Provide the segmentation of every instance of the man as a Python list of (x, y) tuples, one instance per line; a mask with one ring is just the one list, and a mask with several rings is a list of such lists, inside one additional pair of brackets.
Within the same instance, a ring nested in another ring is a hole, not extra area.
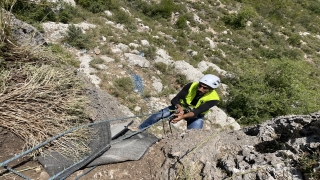
[(145, 128), (157, 122), (161, 119), (166, 118), (173, 114), (174, 114), (173, 118), (171, 121), (172, 123), (176, 123), (184, 118), (187, 122), (187, 129), (202, 129), (203, 125), (204, 117), (209, 111), (210, 107), (216, 106), (220, 99), (215, 89), (220, 85), (220, 81), (219, 77), (211, 74), (207, 74), (201, 78), (198, 82), (189, 83), (183, 87), (183, 88), (171, 101), (171, 106), (165, 108), (154, 114), (147, 119), (138, 127), (140, 130)]

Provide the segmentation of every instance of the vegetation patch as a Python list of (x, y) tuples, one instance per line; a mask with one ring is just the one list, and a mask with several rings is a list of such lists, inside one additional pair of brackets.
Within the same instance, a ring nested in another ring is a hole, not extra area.
[(307, 62), (297, 62), (286, 59), (271, 59), (262, 68), (256, 60), (244, 61), (238, 64), (238, 69), (236, 73), (238, 77), (230, 79), (226, 81), (230, 87), (230, 95), (225, 106), (231, 116), (241, 120), (241, 124), (245, 124), (250, 125), (262, 122), (273, 117), (280, 116), (286, 114), (306, 114), (316, 112), (320, 106), (318, 97), (316, 94), (320, 93), (318, 89), (318, 76), (313, 76), (313, 66)]
[[(1, 35), (0, 57), (1, 61), (0, 72), (0, 122), (2, 127), (15, 134), (25, 142), (24, 147), (26, 149), (33, 147), (73, 127), (89, 122), (87, 116), (84, 112), (84, 107), (86, 100), (83, 90), (83, 83), (75, 76), (73, 66), (78, 66), (79, 62), (75, 62), (73, 57), (59, 46), (55, 45), (48, 47), (16, 47), (10, 37), (10, 29), (4, 22), (8, 22), (9, 17), (1, 13), (0, 31)], [(92, 132), (87, 128), (83, 128), (68, 134), (41, 148), (30, 154), (35, 156), (46, 148), (57, 151), (71, 158), (78, 158), (82, 157), (89, 152), (88, 146)], [(69, 148), (70, 146), (77, 147), (76, 149)]]

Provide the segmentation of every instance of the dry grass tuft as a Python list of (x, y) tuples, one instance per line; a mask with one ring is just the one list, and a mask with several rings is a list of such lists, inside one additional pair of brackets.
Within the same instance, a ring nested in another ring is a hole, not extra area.
[[(33, 66), (29, 64), (18, 69), (13, 69), (1, 72), (0, 77), (0, 124), (23, 139), (26, 143), (26, 147), (32, 147), (76, 125), (79, 125), (85, 122), (85, 116), (83, 112), (84, 98), (81, 94), (81, 83), (75, 77), (74, 72), (47, 65)], [(89, 133), (88, 129), (83, 129), (65, 136), (54, 142), (56, 148), (63, 152), (73, 151), (69, 153), (80, 157), (82, 153), (86, 153), (88, 150), (87, 146), (88, 142)], [(66, 150), (69, 145), (78, 148)]]
[[(40, 46), (36, 47), (24, 46), (26, 47), (17, 47), (11, 39), (10, 15), (2, 9), (0, 11), (0, 126), (19, 136), (25, 143), (25, 149), (33, 147), (56, 135), (69, 129), (89, 122), (86, 117), (83, 109), (86, 102), (83, 94), (81, 81), (77, 79), (72, 69), (67, 69), (60, 64), (65, 64), (65, 59), (55, 55), (49, 50)], [(61, 153), (69, 157), (80, 158), (89, 151), (88, 145), (93, 133), (89, 128), (84, 128), (68, 134), (43, 147), (31, 155), (35, 155), (47, 148)], [(1, 7), (12, 7), (16, 1), (12, 0), (5, 0), (0, 3)]]

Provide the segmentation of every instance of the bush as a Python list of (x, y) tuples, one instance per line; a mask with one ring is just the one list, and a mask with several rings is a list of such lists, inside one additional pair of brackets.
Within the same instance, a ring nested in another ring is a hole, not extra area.
[(259, 123), (269, 118), (289, 114), (305, 114), (317, 111), (320, 105), (319, 101), (319, 97), (314, 94), (320, 93), (316, 84), (317, 78), (310, 76), (310, 72), (318, 72), (320, 71), (304, 61), (299, 62), (286, 59), (273, 59), (268, 61), (265, 65), (259, 65), (259, 62), (253, 60), (240, 63), (237, 67), (243, 70), (237, 73), (238, 77), (236, 78), (224, 80), (230, 87), (230, 97), (225, 105), (228, 112), (231, 116), (238, 119), (242, 119), (240, 123), (249, 125), (252, 124)]
[(286, 58), (294, 60), (301, 60), (305, 57), (302, 56), (304, 56), (304, 52), (302, 50), (295, 48), (291, 48), (293, 49), (287, 49), (284, 53), (283, 51), (283, 56)]
[(73, 66), (74, 67), (79, 68), (80, 66), (80, 61), (74, 57), (71, 53), (60, 45), (56, 44), (52, 44), (49, 46), (50, 50), (51, 51), (47, 51), (46, 55), (50, 57), (60, 64), (69, 65)]
[(145, 58), (149, 59), (150, 60), (154, 59), (156, 55), (156, 47), (152, 46), (149, 46), (145, 47), (139, 48), (139, 51), (144, 53)]
[(300, 35), (297, 34), (293, 34), (289, 36), (288, 40), (289, 44), (290, 44), (294, 46), (299, 46), (301, 43), (301, 39)]
[(124, 78), (119, 78), (114, 80), (114, 84), (118, 91), (125, 92), (129, 92), (133, 90), (133, 83), (131, 78), (129, 77), (122, 77)]
[(159, 62), (154, 64), (155, 68), (159, 70), (160, 72), (165, 73), (166, 73), (167, 69), (167, 65), (166, 64), (162, 62)]
[(131, 24), (133, 20), (125, 11), (121, 10), (118, 11), (114, 13), (116, 14), (113, 15), (113, 19), (114, 19), (116, 23), (125, 24)]
[(175, 25), (178, 29), (183, 29), (187, 28), (187, 20), (186, 16), (180, 16), (176, 22)]
[(251, 19), (251, 18), (256, 16), (256, 13), (254, 9), (250, 8), (245, 8), (241, 10), (240, 11), (238, 14), (230, 14), (226, 16), (225, 15), (222, 19), (225, 23), (225, 24), (230, 26), (234, 28), (235, 29), (241, 29), (246, 27), (246, 22)]
[[(17, 0), (12, 9), (12, 11), (16, 16), (19, 19), (28, 23), (33, 24), (41, 22), (50, 21), (58, 22), (67, 23), (73, 20), (73, 19), (77, 14), (75, 8), (70, 5), (67, 3), (61, 2), (57, 3), (53, 3), (45, 1), (41, 1), (41, 3), (37, 3), (27, 2), (23, 0)], [(9, 10), (10, 6), (6, 9)]]
[(68, 28), (67, 35), (64, 41), (68, 42), (69, 44), (78, 48), (83, 49), (81, 48), (89, 49), (90, 41), (90, 37), (86, 34), (83, 33), (81, 28), (76, 26), (72, 24)]
[(305, 2), (301, 1), (306, 4), (304, 5), (305, 7), (306, 8), (314, 13), (319, 15), (320, 13), (320, 2), (316, 0), (313, 0)]
[(298, 169), (303, 173), (305, 178), (308, 179), (320, 179), (320, 171), (318, 171), (314, 172), (313, 168), (319, 166), (318, 162), (320, 157), (320, 152), (318, 151), (314, 152), (316, 153), (307, 153), (303, 154), (301, 158), (299, 160), (298, 165)]
[(162, 1), (158, 4), (149, 4), (146, 2), (140, 0), (138, 1), (132, 2), (136, 8), (139, 8), (142, 12), (144, 14), (149, 17), (156, 18), (162, 18), (166, 19), (171, 18), (172, 13), (176, 8), (175, 4), (174, 4), (173, 0), (160, 0)]
[(166, 19), (171, 18), (172, 13), (175, 8), (175, 4), (174, 4), (173, 0), (161, 0), (160, 4), (155, 6), (158, 8), (155, 8), (154, 12), (153, 12), (155, 16), (161, 15), (160, 16)]
[(204, 74), (213, 74), (219, 76), (220, 74), (210, 66), (207, 70), (202, 73)]
[(183, 74), (177, 74), (176, 77), (176, 83), (177, 83), (182, 86), (186, 85), (188, 82), (188, 81), (185, 75)]
[(86, 9), (92, 12), (92, 13), (96, 13), (103, 12), (105, 10), (118, 10), (119, 8), (119, 1), (115, 0), (75, 0), (76, 3)]
[(104, 60), (100, 58), (93, 58), (95, 59), (91, 60), (89, 64), (91, 68), (92, 67), (98, 69), (98, 65), (100, 64), (104, 64)]

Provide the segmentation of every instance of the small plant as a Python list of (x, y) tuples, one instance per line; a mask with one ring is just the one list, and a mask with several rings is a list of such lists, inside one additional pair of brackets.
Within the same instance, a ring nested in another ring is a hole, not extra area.
[(187, 28), (187, 20), (186, 16), (179, 16), (178, 20), (176, 21), (175, 26), (179, 29), (183, 29)]
[(202, 73), (204, 74), (213, 74), (219, 76), (219, 73), (210, 66), (207, 70)]
[(167, 70), (167, 68), (168, 68), (166, 64), (162, 62), (159, 62), (154, 64), (155, 68), (159, 70), (161, 72), (165, 74)]
[(176, 83), (177, 83), (182, 86), (186, 85), (188, 82), (187, 77), (186, 79), (186, 75), (182, 74), (177, 74), (176, 77)]
[(119, 8), (119, 1), (115, 0), (75, 0), (76, 3), (86, 9), (94, 13), (97, 13), (102, 12), (107, 9), (110, 10), (118, 10)]
[(144, 57), (150, 60), (154, 59), (156, 55), (156, 48), (153, 46), (146, 46), (148, 47), (143, 47), (139, 48), (139, 51), (144, 53)]
[(135, 2), (135, 6), (140, 8), (139, 9), (143, 12), (142, 13), (149, 17), (156, 19), (162, 18), (166, 19), (171, 18), (172, 13), (176, 8), (175, 4), (174, 4), (173, 0), (161, 0), (160, 3), (154, 4), (150, 4), (146, 2), (142, 1), (139, 1)]
[[(60, 22), (67, 23), (73, 20), (73, 19), (77, 14), (76, 8), (71, 6), (70, 4), (64, 2), (54, 3), (45, 1), (41, 1), (41, 3), (28, 2), (23, 0), (17, 0), (14, 5), (12, 9), (12, 11), (16, 16), (18, 18), (31, 24), (35, 24), (40, 22), (51, 21), (56, 21)], [(6, 9), (9, 10), (10, 6)]]
[(241, 29), (246, 27), (246, 24), (248, 20), (249, 20), (256, 15), (256, 14), (255, 10), (250, 7), (249, 7), (241, 10), (240, 11), (238, 14), (230, 14), (226, 16), (224, 16), (222, 20), (226, 23), (225, 24), (230, 26), (234, 28), (235, 29)]
[(131, 25), (134, 21), (134, 19), (127, 14), (128, 13), (122, 10), (119, 10), (115, 12), (113, 16), (113, 18), (116, 23), (125, 24), (127, 26), (133, 26)]
[(158, 94), (158, 97), (162, 97), (167, 96), (171, 94), (175, 94), (176, 93), (176, 89), (173, 87), (167, 87), (169, 88), (164, 88), (161, 93)]
[(131, 78), (129, 77), (122, 77), (124, 78), (119, 78), (114, 80), (114, 84), (117, 89), (117, 90), (122, 91), (125, 93), (125, 92), (129, 92), (133, 90), (133, 83)]
[(301, 43), (301, 39), (299, 35), (297, 34), (291, 34), (293, 35), (289, 36), (288, 40), (289, 44), (293, 45), (294, 46), (299, 46)]
[(94, 59), (89, 62), (91, 63), (89, 63), (91, 67), (98, 69), (99, 69), (97, 65), (105, 63), (104, 62), (104, 60), (100, 58), (94, 58)]
[(302, 154), (304, 155), (299, 159), (298, 166), (299, 170), (303, 173), (305, 178), (307, 179), (312, 178), (316, 179), (320, 179), (320, 172), (319, 170), (315, 171), (314, 172), (314, 168), (319, 167), (319, 164), (320, 152), (318, 151), (315, 152), (311, 154), (309, 153)]
[(65, 39), (65, 41), (69, 43), (69, 44), (78, 48), (83, 49), (81, 48), (89, 49), (90, 39), (89, 35), (83, 33), (82, 29), (79, 27), (74, 26), (73, 24), (68, 27), (67, 35)]
[(74, 67), (78, 67), (80, 66), (80, 62), (68, 51), (66, 50), (61, 46), (57, 44), (51, 44), (48, 49), (47, 53), (46, 54), (47, 57), (50, 58), (54, 59), (59, 63), (67, 65), (70, 65)]

